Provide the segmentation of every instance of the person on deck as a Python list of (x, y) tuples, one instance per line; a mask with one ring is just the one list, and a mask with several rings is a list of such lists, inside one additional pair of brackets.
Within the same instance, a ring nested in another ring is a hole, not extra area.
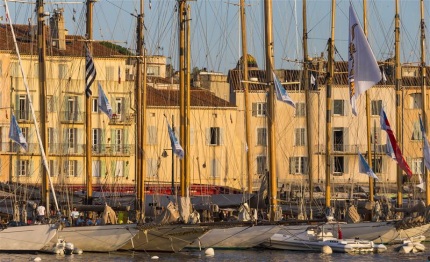
[(85, 226), (86, 224), (85, 225), (85, 220), (83, 216), (81, 216), (77, 219), (76, 224), (76, 226)]
[(76, 207), (74, 207), (72, 213), (71, 211), (71, 215), (70, 215), (72, 219), (72, 225), (76, 225), (76, 223), (80, 215), (80, 213), (78, 212)]
[(37, 219), (40, 223), (44, 223), (45, 216), (46, 210), (44, 206), (43, 205), (39, 205), (36, 209)]

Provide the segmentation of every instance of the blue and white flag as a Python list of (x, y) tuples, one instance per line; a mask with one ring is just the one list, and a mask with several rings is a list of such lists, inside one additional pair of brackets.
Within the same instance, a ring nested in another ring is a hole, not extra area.
[(273, 77), (274, 85), (276, 93), (277, 100), (284, 102), (290, 105), (295, 108), (295, 104), (294, 102), (288, 94), (288, 93), (285, 88), (284, 88), (274, 72), (271, 73), (273, 73)]
[(362, 173), (367, 174), (368, 176), (378, 180), (378, 178), (371, 168), (370, 167), (367, 162), (364, 158), (361, 153), (358, 153), (359, 157), (359, 172)]
[(167, 120), (166, 118), (166, 122), (168, 127), (168, 131), (171, 143), (172, 150), (174, 154), (176, 154), (181, 160), (184, 156), (184, 151), (176, 137), (174, 133)]
[(86, 81), (86, 86), (85, 91), (86, 97), (90, 97), (92, 95), (91, 86), (95, 79), (97, 74), (93, 60), (93, 59), (87, 46), (85, 44), (86, 60), (86, 65), (85, 63), (86, 70), (85, 74), (86, 73), (85, 77)]
[(395, 160), (396, 159), (394, 151), (392, 146), (388, 135), (387, 134), (386, 149), (385, 153), (391, 158)]
[(98, 105), (99, 109), (103, 112), (111, 119), (113, 114), (111, 105), (110, 104), (104, 92), (100, 83), (98, 83), (98, 91), (99, 95), (98, 100)]
[(424, 143), (423, 154), (425, 167), (429, 170), (430, 170), (430, 149), (428, 140), (426, 136), (426, 134), (422, 121), (421, 117), (419, 118), (420, 122), (420, 126), (422, 133), (422, 135)]
[(27, 151), (28, 149), (28, 145), (24, 136), (18, 124), (14, 115), (12, 115), (10, 127), (9, 138), (14, 141)]

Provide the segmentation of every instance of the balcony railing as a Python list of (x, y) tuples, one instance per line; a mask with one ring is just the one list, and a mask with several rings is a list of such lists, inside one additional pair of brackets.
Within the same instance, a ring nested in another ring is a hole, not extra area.
[[(335, 154), (343, 153), (350, 154), (355, 154), (359, 152), (364, 153), (368, 151), (366, 145), (355, 145), (337, 144), (333, 144), (332, 149), (332, 153)], [(386, 144), (381, 144), (374, 146), (373, 144), (371, 147), (371, 152), (374, 153), (385, 153), (386, 151)], [(324, 144), (317, 144), (316, 147), (316, 154), (325, 154), (326, 150), (326, 145)]]
[[(33, 123), (32, 115), (30, 110), (14, 110), (14, 114), (18, 123)], [(40, 113), (39, 111), (35, 111), (36, 119), (39, 123), (40, 121)]]
[(134, 120), (135, 115), (132, 113), (127, 113), (123, 114), (113, 114), (111, 120), (110, 118), (109, 124), (113, 125), (124, 124), (131, 124), (135, 121)]

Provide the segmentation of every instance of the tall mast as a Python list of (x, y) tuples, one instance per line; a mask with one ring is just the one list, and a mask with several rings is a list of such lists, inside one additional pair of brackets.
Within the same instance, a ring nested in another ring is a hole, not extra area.
[(187, 198), (190, 194), (190, 136), (190, 106), (191, 96), (190, 98), (191, 90), (190, 92), (191, 84), (191, 51), (190, 53), (191, 47), (191, 36), (190, 32), (191, 28), (190, 26), (191, 22), (191, 12), (190, 5), (186, 4), (186, 12), (185, 17), (187, 26), (186, 27), (186, 64), (185, 95), (186, 100), (185, 103), (186, 108), (185, 109), (185, 144), (184, 148), (185, 154), (184, 153), (185, 171), (184, 175), (185, 189), (184, 193)]
[[(371, 108), (369, 91), (368, 89), (365, 93), (366, 101), (366, 107), (367, 137), (367, 161), (371, 169), (373, 165), (371, 150), (372, 149), (371, 140)], [(363, 30), (366, 37), (367, 37), (367, 0), (363, 0)], [(369, 201), (372, 202), (374, 201), (374, 178), (373, 178), (369, 176)], [(376, 157), (374, 161), (376, 167)], [(376, 133), (375, 132), (374, 137), (376, 137)], [(376, 141), (374, 138), (374, 142)]]
[[(421, 76), (422, 110), (422, 119), (423, 123), (424, 131), (427, 135), (427, 123), (426, 110), (427, 106), (426, 95), (426, 65), (425, 42), (425, 32), (424, 9), (424, 1), (422, 0), (420, 2), (421, 24), (420, 23), (421, 29), (421, 35), (420, 39), (421, 49), (421, 67), (420, 65), (421, 72)], [(430, 204), (430, 192), (429, 173), (427, 169), (424, 164), (423, 168), (425, 177), (426, 185), (426, 205), (429, 206)], [(424, 144), (424, 138), (423, 141)]]
[[(91, 205), (92, 203), (92, 196), (93, 192), (92, 187), (92, 143), (91, 138), (92, 134), (91, 111), (91, 103), (92, 99), (91, 96), (85, 96), (85, 116), (86, 130), (85, 134), (86, 140), (85, 148), (86, 156), (85, 166), (86, 174), (86, 204)], [(86, 0), (86, 7), (87, 11), (86, 16), (87, 23), (86, 24), (86, 34), (88, 42), (88, 48), (92, 53), (92, 44), (91, 40), (93, 39), (93, 26), (92, 22), (93, 10), (93, 6), (94, 0)]]
[(246, 23), (245, 0), (240, 0), (240, 11), (241, 31), (242, 53), (242, 61), (241, 65), (244, 91), (245, 109), (245, 125), (246, 144), (248, 147), (247, 153), (246, 173), (248, 178), (247, 179), (248, 184), (247, 189), (249, 194), (252, 194), (253, 184), (252, 175), (250, 171), (250, 166), (252, 162), (251, 155), (251, 148), (249, 148), (251, 141), (251, 133), (250, 129), (251, 111), (249, 98), (249, 94), (248, 73), (248, 61), (247, 44)]
[[(306, 118), (307, 143), (308, 157), (309, 195), (309, 197), (312, 204), (313, 198), (313, 149), (312, 128), (311, 113), (312, 107), (310, 103), (310, 92), (309, 69), (309, 61), (307, 41), (308, 40), (307, 25), (307, 13), (306, 0), (303, 0), (302, 13), (303, 11), (303, 53), (304, 59), (303, 76), (304, 74), (303, 83), (305, 91)], [(317, 79), (314, 80), (317, 81)]]
[[(399, 0), (396, 0), (395, 5), (395, 79), (396, 101), (396, 132), (398, 140), (398, 146), (402, 149), (402, 131), (401, 127), (402, 117), (402, 86), (401, 88), (402, 82), (401, 70), (400, 57), (400, 27), (399, 4)], [(402, 206), (402, 173), (401, 169), (399, 165), (397, 165), (397, 206), (400, 207)]]
[[(145, 192), (144, 187), (144, 175), (145, 165), (144, 156), (145, 134), (144, 130), (146, 117), (146, 62), (143, 44), (143, 23), (144, 1), (140, 0), (140, 11), (137, 18), (137, 42), (136, 53), (137, 57), (136, 72), (135, 90), (136, 102), (136, 131), (137, 137), (136, 144), (136, 170), (137, 196), (136, 207), (137, 221), (143, 221), (144, 215)], [(142, 79), (142, 70), (143, 72), (143, 82)]]
[[(46, 76), (46, 35), (44, 26), (44, 4), (43, 0), (38, 0), (36, 4), (37, 4), (38, 23), (38, 38), (37, 45), (38, 43), (39, 75), (39, 82), (40, 108), (41, 118), (40, 125), (41, 123), (40, 131), (41, 129), (40, 136), (41, 134), (42, 145), (44, 149), (48, 148), (47, 132), (46, 117), (47, 119), (46, 100), (47, 89)], [(46, 168), (42, 168), (42, 190), (41, 194), (42, 202), (46, 207), (48, 212), (49, 212), (50, 205), (48, 175)], [(46, 159), (48, 156), (47, 150), (45, 151)]]
[(325, 203), (326, 207), (331, 207), (331, 197), (330, 176), (332, 163), (331, 158), (331, 150), (332, 122), (331, 118), (332, 114), (332, 101), (331, 92), (333, 83), (334, 65), (334, 47), (335, 25), (336, 0), (332, 0), (331, 26), (331, 38), (329, 39), (328, 56), (328, 77), (326, 89), (326, 145), (326, 159), (325, 182)]
[[(276, 212), (278, 208), (277, 203), (277, 184), (276, 161), (275, 118), (276, 117), (274, 104), (275, 100), (274, 99), (275, 93), (273, 84), (269, 88), (267, 112), (268, 132), (268, 138), (269, 154), (268, 159), (270, 191), (270, 221), (277, 221)], [(274, 62), (273, 51), (274, 48), (272, 26), (272, 0), (264, 0), (264, 8), (265, 36), (266, 78), (267, 83), (273, 83), (273, 76), (272, 75)]]

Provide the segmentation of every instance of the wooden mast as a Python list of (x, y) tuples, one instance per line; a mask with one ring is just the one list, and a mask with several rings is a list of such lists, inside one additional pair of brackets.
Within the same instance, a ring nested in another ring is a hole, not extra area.
[(250, 195), (253, 189), (253, 182), (252, 175), (250, 171), (250, 166), (252, 162), (252, 158), (251, 149), (249, 146), (251, 143), (251, 133), (250, 129), (251, 115), (251, 109), (250, 105), (249, 96), (248, 71), (248, 61), (247, 44), (246, 23), (245, 0), (240, 0), (240, 19), (241, 25), (242, 57), (242, 61), (241, 66), (244, 92), (245, 108), (245, 125), (246, 145), (248, 149), (246, 153), (247, 157), (246, 169), (247, 179), (247, 190)]
[(325, 206), (330, 208), (331, 204), (331, 197), (330, 174), (332, 170), (331, 150), (332, 124), (331, 115), (332, 117), (332, 103), (331, 92), (333, 83), (334, 65), (334, 48), (335, 26), (335, 18), (336, 4), (336, 0), (332, 0), (331, 25), (331, 38), (329, 39), (328, 54), (328, 77), (326, 89), (326, 145), (326, 158), (325, 181)]
[[(144, 156), (145, 134), (144, 130), (146, 117), (146, 65), (145, 52), (143, 46), (143, 20), (144, 4), (142, 0), (140, 2), (140, 11), (137, 20), (137, 42), (136, 53), (137, 57), (136, 72), (135, 90), (136, 102), (136, 132), (137, 136), (136, 143), (136, 181), (137, 185), (136, 218), (138, 222), (143, 222), (144, 216), (145, 190), (144, 175), (145, 165)], [(143, 72), (143, 82), (142, 79), (142, 70)]]
[(184, 196), (189, 197), (190, 195), (190, 149), (190, 106), (191, 96), (190, 98), (191, 90), (190, 92), (191, 84), (191, 49), (191, 36), (190, 32), (191, 16), (191, 12), (190, 5), (186, 4), (185, 8), (186, 10), (184, 16), (186, 20), (186, 50), (185, 48), (186, 56), (186, 61), (185, 68), (186, 72), (185, 87), (185, 99), (186, 97), (185, 106), (185, 140), (184, 153), (185, 171), (184, 175), (185, 189)]
[[(311, 113), (312, 107), (310, 101), (310, 92), (309, 69), (309, 61), (307, 41), (308, 40), (307, 25), (307, 13), (306, 0), (303, 0), (302, 6), (303, 18), (303, 52), (304, 60), (303, 71), (303, 82), (305, 93), (306, 118), (307, 143), (308, 157), (308, 168), (309, 190), (309, 197), (311, 204), (313, 201), (313, 192), (314, 188), (313, 183), (313, 147), (312, 128)], [(317, 81), (317, 79), (314, 80)]]
[[(399, 4), (399, 0), (396, 0), (395, 5), (395, 79), (396, 101), (396, 131), (398, 142), (398, 146), (402, 149), (402, 134), (401, 136), (402, 131), (401, 127), (402, 117), (402, 86), (401, 88), (402, 82), (401, 70), (400, 57), (400, 27)], [(397, 165), (397, 206), (400, 207), (402, 206), (402, 182), (403, 180), (402, 171), (399, 165)]]
[[(422, 0), (420, 2), (420, 7), (421, 21), (420, 25), (421, 33), (420, 41), (421, 51), (421, 61), (420, 65), (421, 73), (421, 90), (422, 96), (421, 94), (422, 100), (422, 121), (425, 134), (427, 134), (427, 123), (426, 110), (427, 106), (426, 93), (426, 65), (425, 32), (424, 8), (424, 1)], [(429, 206), (430, 204), (430, 193), (429, 172), (423, 164), (423, 168), (426, 185), (426, 205)], [(424, 138), (423, 141), (424, 144)]]
[[(376, 167), (376, 158), (372, 162), (372, 156), (371, 151), (372, 147), (371, 142), (371, 107), (369, 91), (368, 89), (365, 93), (366, 101), (366, 108), (367, 138), (367, 161), (369, 165), (370, 168), (374, 168), (373, 164), (374, 162)], [(366, 37), (367, 37), (367, 0), (363, 0), (363, 30)], [(374, 185), (375, 180), (373, 177), (369, 176), (369, 201), (372, 202), (374, 201), (374, 190), (375, 192)], [(375, 141), (376, 133), (374, 135), (374, 143), (376, 143)]]
[(264, 12), (265, 34), (265, 38), (266, 76), (266, 80), (268, 83), (272, 83), (269, 88), (269, 92), (267, 102), (267, 111), (268, 133), (268, 145), (269, 149), (268, 164), (269, 176), (270, 204), (270, 221), (278, 221), (277, 212), (278, 208), (277, 201), (277, 184), (276, 161), (275, 121), (276, 114), (275, 113), (275, 97), (275, 91), (274, 89), (272, 72), (273, 72), (274, 59), (273, 55), (274, 49), (272, 25), (272, 0), (264, 0)]
[[(44, 149), (48, 148), (47, 126), (46, 122), (47, 117), (46, 98), (47, 91), (46, 72), (46, 37), (44, 20), (45, 16), (44, 9), (44, 4), (43, 0), (38, 0), (36, 4), (37, 4), (38, 25), (37, 30), (38, 39), (37, 43), (38, 47), (39, 76), (40, 114), (41, 112), (40, 129), (41, 130), (40, 134), (42, 142), (42, 145)], [(49, 193), (49, 183), (48, 173), (46, 168), (42, 168), (42, 188), (41, 195), (42, 203), (46, 208), (49, 215), (50, 202)], [(45, 151), (46, 159), (48, 156), (47, 150)]]
[[(93, 192), (92, 185), (92, 140), (91, 138), (92, 134), (91, 111), (91, 107), (92, 97), (85, 95), (85, 116), (86, 130), (85, 135), (86, 139), (85, 144), (86, 159), (85, 163), (86, 177), (86, 204), (92, 205), (92, 196)], [(93, 26), (92, 22), (93, 10), (93, 6), (94, 0), (86, 0), (86, 7), (87, 11), (86, 16), (87, 21), (86, 26), (86, 35), (88, 42), (87, 44), (91, 54), (92, 50), (92, 44), (91, 40), (93, 39)]]

